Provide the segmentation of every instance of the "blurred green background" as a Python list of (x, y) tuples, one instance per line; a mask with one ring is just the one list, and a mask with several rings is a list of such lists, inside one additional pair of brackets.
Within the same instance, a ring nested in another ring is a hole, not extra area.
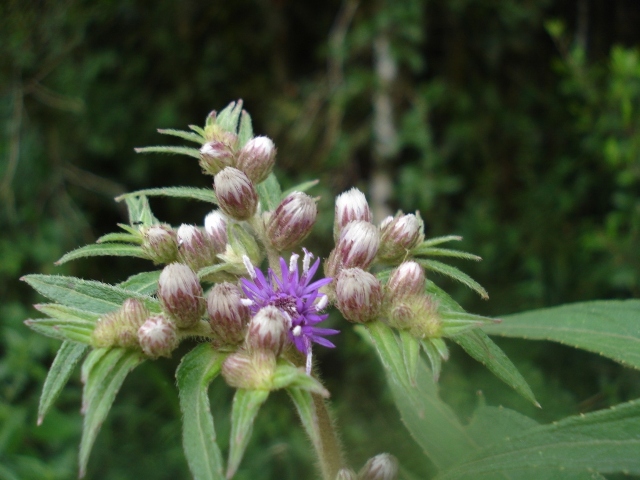
[[(115, 282), (152, 265), (139, 260), (95, 259), (54, 267), (53, 262), (70, 249), (91, 242), (127, 219), (123, 207), (112, 198), (126, 191), (159, 186), (211, 184), (191, 158), (134, 155), (133, 147), (167, 143), (154, 129), (202, 124), (207, 113), (241, 97), (253, 118), (254, 131), (272, 137), (278, 147), (278, 174), (285, 187), (313, 178), (322, 180), (312, 193), (321, 196), (321, 217), (309, 243), (319, 253), (328, 254), (334, 196), (353, 185), (370, 194), (375, 211), (420, 209), (429, 236), (457, 233), (465, 238), (460, 247), (484, 257), (480, 264), (457, 264), (487, 288), (492, 298), (487, 303), (441, 278), (433, 278), (470, 311), (493, 316), (581, 300), (640, 296), (640, 4), (634, 0), (406, 0), (299, 2), (290, 0), (220, 1), (4, 0), (0, 5), (0, 299), (0, 479), (74, 479), (81, 423), (79, 379), (75, 376), (42, 426), (35, 427), (38, 395), (58, 343), (28, 331), (22, 320), (38, 314), (30, 305), (41, 300), (18, 278), (25, 273), (57, 273)], [(482, 393), (489, 404), (503, 404), (546, 422), (640, 396), (640, 374), (593, 355), (545, 342), (501, 341), (534, 389), (543, 410), (529, 406), (458, 349), (443, 370), (442, 395), (467, 419)], [(103, 479), (169, 479), (190, 477), (181, 452), (179, 414), (173, 375), (179, 357), (141, 366), (124, 384), (91, 456), (88, 477)], [(425, 478), (430, 472), (401, 426), (373, 353), (342, 323), (338, 349), (318, 355), (350, 460), (355, 468), (377, 452), (391, 451), (416, 478)], [(284, 396), (274, 395), (261, 413), (239, 479), (313, 478), (313, 464), (306, 438)], [(208, 208), (195, 202), (152, 200), (157, 217), (171, 224), (201, 223)], [(218, 380), (210, 394), (221, 442), (227, 442), (230, 393)]]

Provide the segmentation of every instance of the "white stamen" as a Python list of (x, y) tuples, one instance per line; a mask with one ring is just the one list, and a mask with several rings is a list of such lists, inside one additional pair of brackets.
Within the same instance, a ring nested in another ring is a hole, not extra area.
[(328, 302), (328, 296), (326, 295), (322, 295), (317, 303), (316, 302), (315, 308), (318, 312), (322, 310), (327, 306)]
[(299, 256), (298, 254), (292, 254), (290, 259), (289, 266), (289, 271), (292, 272), (296, 269)]
[(249, 307), (255, 304), (254, 303), (252, 300), (246, 298), (242, 298), (244, 299), (241, 299), (241, 304), (245, 306)]
[(252, 264), (248, 256), (247, 255), (243, 255), (243, 262), (247, 270), (249, 275), (252, 279), (256, 278), (255, 268)]
[(311, 259), (315, 256), (305, 248), (303, 248), (304, 253), (303, 264), (303, 275), (305, 275), (308, 273), (310, 266)]
[(292, 331), (293, 336), (297, 337), (301, 335), (302, 333), (302, 329), (300, 325), (299, 325), (295, 327), (294, 327)]

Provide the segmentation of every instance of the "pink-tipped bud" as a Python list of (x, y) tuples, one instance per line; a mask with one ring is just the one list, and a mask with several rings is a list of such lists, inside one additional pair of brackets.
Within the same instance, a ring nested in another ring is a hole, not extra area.
[(207, 310), (211, 327), (214, 333), (223, 344), (235, 344), (239, 343), (244, 339), (248, 322), (250, 318), (250, 312), (248, 307), (243, 304), (242, 300), (243, 296), (241, 291), (237, 286), (227, 282), (217, 284), (211, 289), (207, 297)]
[(278, 206), (269, 219), (266, 227), (267, 235), (272, 245), (278, 250), (290, 250), (297, 246), (310, 232), (315, 222), (317, 214), (317, 207), (313, 198), (301, 192), (293, 192), (286, 197)]
[(371, 222), (371, 213), (365, 196), (358, 188), (353, 188), (343, 193), (336, 198), (335, 205), (334, 230), (334, 239), (339, 238), (340, 231), (350, 222), (355, 221), (360, 221)]
[(204, 224), (205, 231), (209, 238), (213, 246), (216, 253), (221, 253), (225, 251), (228, 242), (227, 223), (227, 219), (225, 215), (218, 210), (214, 210), (205, 217)]
[(215, 176), (214, 181), (214, 188), (219, 202), (220, 208), (224, 213), (233, 218), (239, 220), (246, 220), (250, 218), (255, 214), (258, 203), (258, 196), (254, 185), (243, 172), (235, 168), (227, 167)]
[(338, 471), (338, 472), (335, 478), (335, 480), (358, 480), (357, 477), (356, 473), (352, 470), (347, 468), (343, 468)]
[(132, 298), (124, 301), (123, 305), (118, 310), (109, 313), (98, 319), (92, 334), (92, 345), (96, 347), (112, 347), (133, 348), (138, 346), (137, 335), (137, 330), (144, 322), (150, 314), (147, 308), (141, 300)]
[(215, 263), (217, 254), (213, 242), (208, 235), (203, 232), (197, 227), (192, 225), (182, 224), (177, 231), (177, 236), (179, 248), (178, 259), (180, 262), (185, 264), (195, 271), (197, 271), (204, 267), (209, 266)]
[(154, 225), (143, 231), (144, 238), (142, 246), (143, 250), (149, 259), (155, 264), (166, 263), (170, 263), (176, 260), (178, 252), (178, 246), (176, 234), (171, 227), (163, 225)]
[(406, 256), (408, 252), (419, 244), (424, 240), (423, 227), (423, 222), (419, 217), (413, 214), (399, 214), (394, 217), (387, 217), (381, 224), (380, 247), (378, 255), (381, 260), (388, 261), (392, 261), (400, 259)]
[(250, 321), (246, 341), (248, 348), (252, 351), (268, 351), (273, 352), (276, 356), (279, 355), (288, 340), (288, 332), (291, 326), (291, 320), (285, 316), (283, 312), (274, 306), (269, 305), (260, 309)]
[(164, 311), (173, 319), (179, 328), (188, 328), (193, 326), (200, 320), (204, 313), (206, 305), (203, 295), (203, 291), (197, 276), (189, 266), (179, 263), (173, 263), (166, 266), (163, 270), (159, 278), (158, 285), (158, 298)]
[(369, 459), (361, 470), (358, 475), (358, 480), (393, 480), (397, 479), (399, 467), (397, 459), (392, 455), (385, 453), (383, 453)]
[(375, 257), (378, 250), (380, 238), (378, 228), (369, 222), (361, 221), (354, 221), (347, 224), (342, 231), (336, 247), (336, 258), (342, 268), (351, 268), (356, 267), (366, 269), (370, 266)]
[(259, 184), (267, 178), (273, 169), (275, 162), (276, 149), (272, 140), (265, 136), (258, 136), (248, 141), (238, 154), (236, 168), (244, 172), (255, 185)]
[(416, 261), (407, 261), (402, 263), (392, 272), (386, 285), (387, 291), (387, 295), (391, 300), (413, 295), (424, 293), (426, 280), (424, 270)]
[(382, 288), (378, 279), (371, 274), (359, 268), (349, 268), (341, 271), (338, 277), (336, 285), (336, 299), (338, 308), (347, 320), (357, 323), (363, 323), (373, 320), (379, 312), (382, 302)]
[(256, 351), (250, 353), (242, 350), (238, 350), (227, 357), (222, 366), (221, 373), (227, 384), (234, 388), (243, 389), (263, 389), (267, 390), (271, 389), (276, 368), (276, 356), (271, 352)]
[(161, 356), (166, 357), (170, 357), (172, 352), (179, 344), (175, 324), (161, 315), (157, 315), (147, 319), (137, 331), (137, 337), (140, 345), (144, 353), (149, 357), (156, 358)]
[(215, 141), (207, 142), (200, 148), (200, 165), (204, 173), (212, 175), (215, 175), (226, 167), (234, 166), (235, 162), (235, 158), (232, 147), (224, 141)]

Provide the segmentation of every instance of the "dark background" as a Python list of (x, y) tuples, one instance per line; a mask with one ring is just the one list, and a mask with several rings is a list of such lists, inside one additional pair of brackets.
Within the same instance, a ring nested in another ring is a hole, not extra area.
[[(309, 244), (323, 255), (329, 251), (334, 196), (352, 186), (373, 194), (373, 179), (382, 174), (394, 187), (387, 204), (374, 206), (422, 212), (428, 235), (460, 234), (465, 238), (459, 247), (483, 256), (481, 264), (456, 263), (488, 289), (492, 299), (487, 302), (440, 277), (432, 277), (470, 311), (493, 316), (581, 300), (640, 296), (640, 29), (640, 3), (633, 0), (430, 0), (296, 2), (292, 1), (46, 1), (4, 0), (0, 5), (0, 229), (0, 479), (73, 479), (80, 428), (78, 379), (74, 378), (41, 428), (35, 428), (38, 394), (58, 344), (28, 331), (21, 321), (38, 313), (29, 306), (40, 299), (17, 278), (26, 273), (57, 273), (114, 282), (152, 266), (142, 260), (94, 259), (53, 267), (60, 255), (115, 229), (127, 216), (113, 197), (127, 190), (176, 185), (211, 186), (193, 158), (133, 154), (134, 146), (179, 143), (155, 133), (156, 128), (184, 128), (189, 124), (202, 124), (207, 113), (241, 97), (253, 118), (254, 131), (272, 137), (279, 149), (277, 172), (284, 188), (316, 177), (322, 181), (311, 193), (321, 196), (321, 216)], [(503, 404), (544, 421), (601, 408), (639, 395), (640, 375), (594, 355), (543, 342), (501, 341), (534, 389), (543, 409), (533, 409), (457, 349), (442, 373), (442, 394), (467, 419), (482, 389), (489, 404)], [(180, 444), (179, 414), (173, 376), (178, 356), (144, 365), (126, 381), (94, 448), (88, 478), (188, 478)], [(332, 393), (347, 452), (355, 468), (379, 451), (391, 451), (419, 478), (429, 471), (399, 423), (374, 355), (343, 323), (338, 349), (321, 355), (321, 370)], [(239, 478), (310, 478), (313, 465), (306, 439), (285, 396), (275, 394), (262, 411)], [(189, 201), (153, 199), (155, 215), (170, 224), (201, 223), (208, 207)], [(216, 382), (211, 399), (222, 444), (228, 435), (229, 390)], [(391, 79), (375, 67), (380, 63), (391, 66)]]

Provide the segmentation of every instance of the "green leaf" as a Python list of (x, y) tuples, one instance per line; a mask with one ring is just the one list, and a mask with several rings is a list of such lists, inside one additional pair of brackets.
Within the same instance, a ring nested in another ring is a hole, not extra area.
[[(124, 198), (127, 206), (131, 225), (151, 226), (160, 223), (156, 217), (152, 213), (147, 197), (139, 193), (132, 195), (124, 195), (116, 198), (116, 202), (120, 199)], [(135, 235), (139, 232), (133, 229), (133, 231), (126, 228), (124, 229)]]
[[(507, 474), (512, 478), (525, 479), (554, 478), (566, 478), (565, 473), (591, 472), (610, 473), (640, 474), (640, 401), (636, 400), (602, 411), (570, 417), (549, 425), (535, 426), (521, 431), (496, 444), (492, 444), (465, 461), (438, 476), (438, 480), (450, 480), (475, 479), (481, 476), (488, 478), (496, 478), (500, 475)], [(553, 472), (557, 472), (553, 477), (541, 475), (541, 472)]]
[(438, 382), (441, 371), (442, 365), (442, 358), (437, 349), (431, 341), (425, 340), (421, 342), (421, 344), (426, 354), (430, 364), (434, 382)]
[(151, 146), (149, 147), (140, 147), (134, 149), (136, 153), (153, 153), (172, 154), (176, 154), (189, 156), (200, 160), (200, 153), (198, 149), (190, 147), (168, 146)]
[(94, 325), (83, 322), (71, 321), (63, 321), (53, 318), (41, 318), (39, 319), (29, 319), (24, 321), (25, 325), (37, 332), (43, 335), (65, 341), (79, 342), (86, 344), (90, 344)]
[(238, 130), (238, 148), (242, 148), (247, 142), (253, 138), (253, 133), (251, 117), (246, 111), (242, 110), (240, 120), (240, 124)]
[(269, 390), (256, 390), (238, 389), (235, 394), (233, 402), (231, 417), (231, 429), (230, 448), (226, 476), (228, 478), (232, 478), (235, 474), (244, 454), (252, 433), (253, 425), (256, 416), (260, 408), (266, 400), (269, 394)]
[(162, 188), (158, 188), (146, 189), (121, 195), (115, 199), (118, 201), (141, 195), (152, 196), (164, 196), (178, 198), (183, 198), (192, 199), (209, 203), (217, 204), (217, 198), (214, 191), (211, 189), (207, 189), (191, 187), (164, 187)]
[(186, 131), (171, 129), (159, 129), (157, 130), (160, 134), (173, 136), (197, 143), (201, 145), (207, 142), (201, 134)]
[(139, 298), (152, 313), (159, 313), (160, 309), (158, 301), (148, 296), (99, 282), (85, 280), (73, 277), (32, 274), (21, 278), (42, 295), (56, 302), (87, 312), (95, 313), (100, 315), (120, 308), (124, 301), (129, 298)]
[(461, 251), (457, 250), (441, 248), (436, 248), (424, 247), (422, 244), (415, 249), (411, 251), (412, 254), (418, 256), (442, 256), (476, 261), (480, 261), (483, 259), (476, 255)]
[(80, 359), (84, 356), (88, 347), (87, 345), (77, 343), (69, 341), (64, 341), (60, 347), (46, 377), (40, 398), (38, 410), (38, 417), (37, 424), (41, 425), (44, 418), (66, 384)]
[(203, 128), (200, 127), (196, 125), (189, 125), (188, 128), (195, 132), (199, 135), (206, 140), (206, 134)]
[(304, 182), (286, 190), (286, 191), (281, 194), (283, 198), (294, 192), (298, 191), (299, 192), (305, 192), (319, 183), (319, 180), (315, 179), (310, 181)]
[(127, 280), (118, 284), (118, 287), (127, 290), (145, 295), (151, 295), (155, 294), (157, 290), (159, 277), (162, 271), (158, 270), (159, 271), (144, 272), (130, 276)]
[(539, 406), (531, 389), (526, 381), (504, 352), (487, 336), (485, 332), (479, 329), (475, 329), (450, 338), (457, 343), (472, 357), (483, 364), (493, 373), (522, 396), (533, 403), (534, 405)]
[(446, 468), (459, 462), (460, 458), (479, 448), (461, 424), (453, 411), (438, 397), (437, 388), (428, 369), (421, 359), (418, 363), (416, 386), (410, 384), (404, 364), (402, 351), (392, 330), (380, 322), (374, 322), (365, 324), (372, 341), (385, 368), (395, 403), (400, 412), (401, 418), (407, 429), (426, 454), (438, 468)]
[(64, 322), (72, 322), (80, 324), (87, 324), (93, 326), (99, 317), (98, 314), (59, 304), (38, 304), (34, 306), (39, 311), (53, 318), (58, 319)]
[(140, 258), (147, 258), (147, 256), (140, 246), (120, 244), (121, 243), (101, 243), (99, 244), (92, 244), (81, 247), (66, 254), (55, 263), (56, 265), (60, 265), (72, 260), (80, 258), (100, 256), (128, 256)]
[(492, 335), (530, 339), (554, 341), (599, 354), (636, 369), (640, 368), (640, 300), (609, 300), (578, 303), (531, 311), (502, 317), (502, 323), (485, 328), (486, 332)]
[(280, 186), (275, 176), (272, 172), (264, 181), (257, 186), (257, 190), (261, 204), (262, 211), (273, 211), (279, 204), (282, 198)]
[(475, 291), (484, 299), (488, 299), (489, 297), (485, 289), (478, 283), (466, 274), (457, 268), (435, 260), (417, 259), (415, 260), (425, 268), (447, 276), (463, 284), (469, 288)]
[(431, 247), (452, 241), (461, 241), (463, 237), (455, 235), (450, 235), (446, 236), (437, 237), (430, 239), (426, 240), (411, 251), (415, 255), (419, 255), (422, 249), (427, 249)]
[(235, 267), (228, 263), (221, 263), (223, 264), (218, 264), (205, 267), (199, 270), (198, 270), (197, 274), (200, 280), (206, 281), (209, 276), (232, 269)]
[(403, 358), (408, 378), (409, 378), (412, 385), (416, 385), (416, 379), (420, 350), (420, 344), (419, 340), (406, 331), (399, 331), (399, 336), (401, 347), (403, 354)]
[(296, 408), (297, 412), (302, 424), (310, 439), (314, 448), (318, 453), (318, 458), (324, 458), (324, 450), (318, 417), (315, 404), (311, 393), (307, 390), (290, 386), (287, 391)]
[(102, 236), (96, 240), (96, 243), (105, 243), (116, 242), (138, 244), (142, 244), (143, 240), (140, 234), (135, 235), (128, 233), (117, 232), (115, 233), (110, 233)]
[(83, 366), (83, 376), (85, 380), (85, 386), (83, 392), (83, 403), (84, 421), (82, 437), (80, 445), (79, 461), (80, 477), (85, 475), (90, 452), (98, 433), (125, 378), (131, 370), (144, 361), (144, 357), (141, 352), (122, 349), (98, 349), (91, 352), (85, 361), (87, 367)]
[(296, 367), (291, 364), (282, 362), (278, 364), (273, 381), (273, 389), (279, 389), (293, 387), (303, 389), (326, 398), (330, 397), (329, 393), (319, 381), (311, 376), (306, 374), (304, 368)]
[(237, 133), (238, 124), (243, 104), (242, 100), (238, 100), (238, 102), (232, 102), (219, 113), (216, 118), (216, 124), (228, 132)]
[(208, 389), (211, 382), (219, 374), (225, 355), (217, 351), (208, 343), (204, 343), (197, 346), (183, 357), (176, 372), (176, 376), (179, 392), (180, 406), (183, 417), (182, 434), (183, 447), (191, 473), (196, 480), (224, 480), (222, 455), (216, 441), (216, 435), (209, 402)]
[(444, 311), (440, 312), (442, 323), (442, 335), (448, 337), (462, 333), (466, 331), (481, 327), (481, 326), (494, 324), (500, 321), (495, 319), (478, 315), (454, 311), (455, 312), (451, 312)]

